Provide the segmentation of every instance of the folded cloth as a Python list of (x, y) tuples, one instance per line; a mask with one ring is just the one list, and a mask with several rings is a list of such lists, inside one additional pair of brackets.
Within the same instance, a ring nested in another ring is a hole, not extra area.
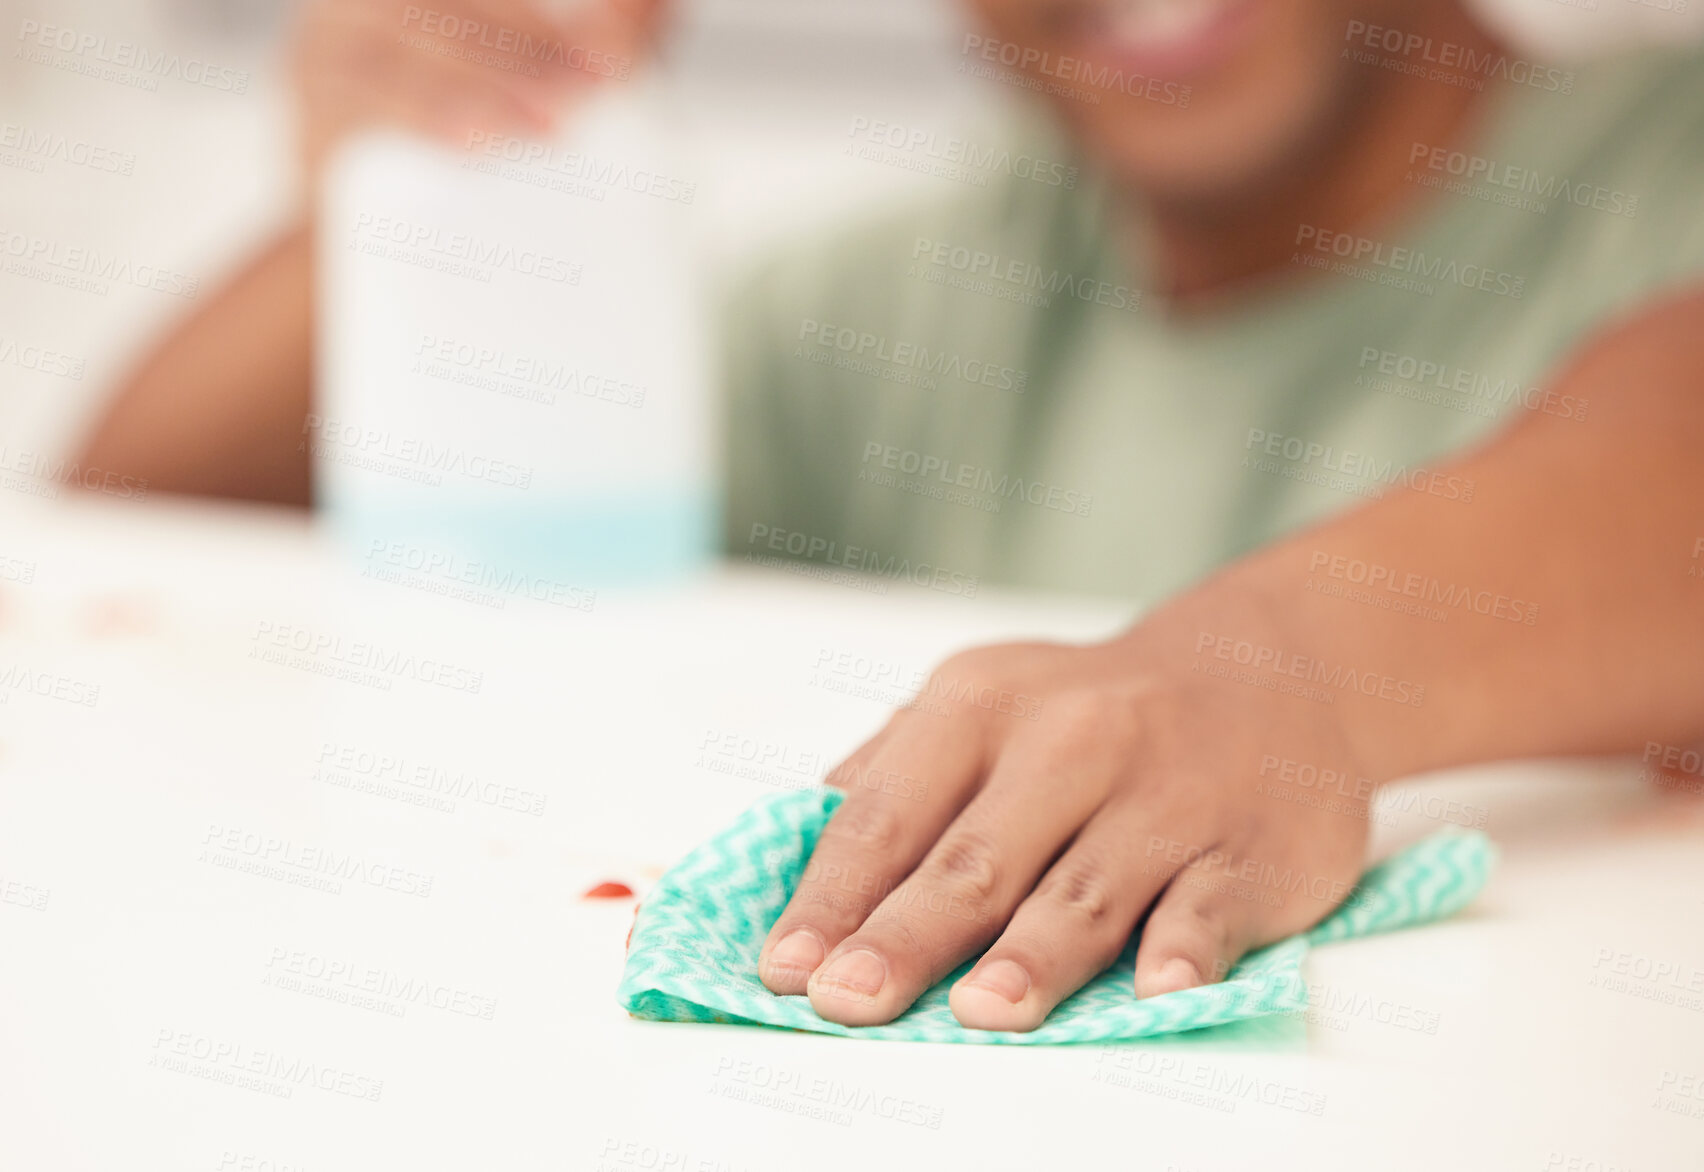
[(959, 1024), (947, 1005), (950, 986), (971, 967), (968, 963), (923, 994), (911, 1008), (889, 1024), (853, 1028), (822, 1019), (803, 995), (779, 996), (764, 988), (757, 975), (757, 960), (766, 936), (785, 906), (841, 793), (831, 789), (811, 789), (764, 798), (665, 874), (640, 907), (631, 935), (618, 1000), (635, 1017), (654, 1020), (766, 1025), (871, 1039), (971, 1043), (1035, 1044), (1121, 1041), (1305, 1010), (1308, 995), (1300, 964), (1310, 946), (1437, 920), (1466, 907), (1484, 885), (1496, 854), (1481, 832), (1441, 831), (1370, 869), (1339, 908), (1313, 929), (1252, 953), (1232, 968), (1223, 982), (1139, 1000), (1133, 994), (1134, 936), (1117, 962), (1056, 1008), (1039, 1028), (1025, 1033), (970, 1030)]

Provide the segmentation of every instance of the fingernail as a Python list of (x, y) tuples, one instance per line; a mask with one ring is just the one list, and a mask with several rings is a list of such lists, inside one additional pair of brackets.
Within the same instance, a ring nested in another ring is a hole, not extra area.
[(1195, 987), (1203, 983), (1200, 972), (1195, 964), (1185, 958), (1177, 957), (1165, 962), (1145, 984), (1145, 988), (1139, 992), (1139, 996), (1146, 998)]
[(866, 949), (857, 949), (840, 956), (817, 978), (817, 986), (820, 991), (833, 995), (869, 998), (879, 993), (885, 983), (887, 972), (885, 962), (875, 953)]
[(995, 993), (1014, 1005), (1018, 1004), (1028, 993), (1031, 983), (1029, 975), (1025, 969), (1014, 961), (1007, 959), (1000, 959), (978, 969), (967, 981), (968, 985), (985, 989)]
[(786, 976), (797, 975), (808, 977), (822, 962), (826, 954), (822, 942), (811, 930), (800, 928), (789, 933), (776, 946), (768, 958), (767, 967), (773, 973)]

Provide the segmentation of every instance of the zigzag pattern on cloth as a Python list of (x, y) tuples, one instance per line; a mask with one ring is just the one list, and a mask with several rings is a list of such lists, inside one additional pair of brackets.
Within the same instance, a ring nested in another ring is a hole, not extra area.
[(947, 999), (952, 983), (970, 968), (970, 961), (925, 993), (904, 1015), (885, 1025), (851, 1028), (819, 1018), (806, 997), (774, 995), (759, 982), (755, 964), (768, 931), (783, 910), (840, 795), (835, 789), (810, 789), (765, 797), (666, 873), (640, 906), (617, 999), (634, 1017), (651, 1020), (764, 1025), (871, 1039), (994, 1044), (1049, 1044), (1132, 1040), (1307, 1009), (1308, 993), (1301, 963), (1309, 947), (1440, 920), (1468, 905), (1484, 885), (1495, 859), (1495, 847), (1478, 831), (1440, 831), (1368, 870), (1350, 897), (1314, 929), (1249, 954), (1220, 982), (1140, 1001), (1133, 996), (1134, 936), (1117, 962), (1058, 1007), (1038, 1029), (1025, 1033), (967, 1030), (952, 1016)]

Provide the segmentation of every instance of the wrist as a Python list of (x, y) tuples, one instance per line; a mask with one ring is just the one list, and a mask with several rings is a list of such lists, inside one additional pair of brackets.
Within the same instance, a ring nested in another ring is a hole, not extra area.
[(1130, 631), (1127, 638), (1148, 661), (1164, 665), (1162, 670), (1242, 693), (1280, 722), (1309, 723), (1322, 719), (1336, 724), (1353, 751), (1357, 775), (1378, 786), (1433, 765), (1434, 740), (1426, 734), (1435, 710), (1434, 683), (1415, 669), (1412, 623), (1370, 623), (1339, 604), (1324, 607), (1308, 583), (1307, 552), (1285, 544), (1250, 556), (1159, 608)]

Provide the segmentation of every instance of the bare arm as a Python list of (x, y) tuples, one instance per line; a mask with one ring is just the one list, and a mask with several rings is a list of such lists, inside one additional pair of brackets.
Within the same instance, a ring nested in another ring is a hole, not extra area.
[[(330, 151), (350, 133), (377, 126), (400, 127), (459, 146), (477, 129), (522, 135), (549, 131), (591, 88), (604, 83), (609, 62), (628, 64), (645, 52), (663, 8), (661, 0), (593, 6), (558, 19), (529, 0), (442, 0), (429, 10), (402, 0), (308, 0), (294, 55), (306, 207)], [(154, 350), (117, 396), (79, 457), (82, 466), (143, 479), (156, 491), (206, 494), (308, 507), (313, 481), (302, 426), (313, 399), (313, 223), (305, 214)], [(501, 47), (472, 57), (459, 52), (452, 30), (489, 27)], [(541, 63), (519, 55), (521, 45), (558, 47)]]
[(310, 461), (302, 442), (302, 424), (312, 398), (312, 233), (305, 220), (290, 227), (152, 352), (119, 395), (90, 438), (80, 458), (81, 465), (146, 480), (152, 490), (221, 496), (305, 507), (311, 503)]
[[(1245, 590), (1262, 594), (1295, 630), (1292, 650), (1356, 667), (1380, 669), (1426, 687), (1418, 707), (1355, 696), (1362, 754), (1375, 776), (1401, 776), (1435, 768), (1503, 758), (1633, 751), (1650, 739), (1685, 744), (1704, 734), (1704, 454), (1704, 292), (1657, 304), (1597, 337), (1551, 384), (1552, 403), (1569, 396), (1592, 404), (1584, 420), (1534, 411), (1482, 448), (1439, 472), (1473, 479), (1472, 502), (1411, 490), (1286, 540), (1232, 569), (1208, 590)], [(1333, 596), (1317, 588), (1371, 576), (1376, 567), (1380, 581), (1365, 592), (1389, 601), (1449, 599), (1442, 623)]]
[[(1436, 475), (1474, 481), (1473, 497), (1416, 484), (1265, 548), (1163, 606), (1112, 641), (1084, 646), (1016, 644), (971, 650), (946, 661), (929, 687), (955, 699), (945, 712), (905, 709), (830, 776), (846, 792), (762, 952), (757, 973), (775, 993), (808, 995), (818, 1014), (854, 1026), (890, 1021), (963, 960), (982, 957), (950, 992), (952, 1012), (970, 1028), (1027, 1030), (1115, 959), (1145, 915), (1133, 976), (1138, 998), (1217, 981), (1244, 952), (1312, 926), (1348, 898), (1364, 861), (1375, 785), (1439, 767), (1517, 757), (1611, 753), (1691, 743), (1704, 731), (1704, 294), (1661, 304), (1601, 336), (1549, 386), (1553, 394), (1590, 400), (1585, 419), (1534, 412)], [(1285, 782), (1308, 771), (1343, 782), (1312, 803)]]

